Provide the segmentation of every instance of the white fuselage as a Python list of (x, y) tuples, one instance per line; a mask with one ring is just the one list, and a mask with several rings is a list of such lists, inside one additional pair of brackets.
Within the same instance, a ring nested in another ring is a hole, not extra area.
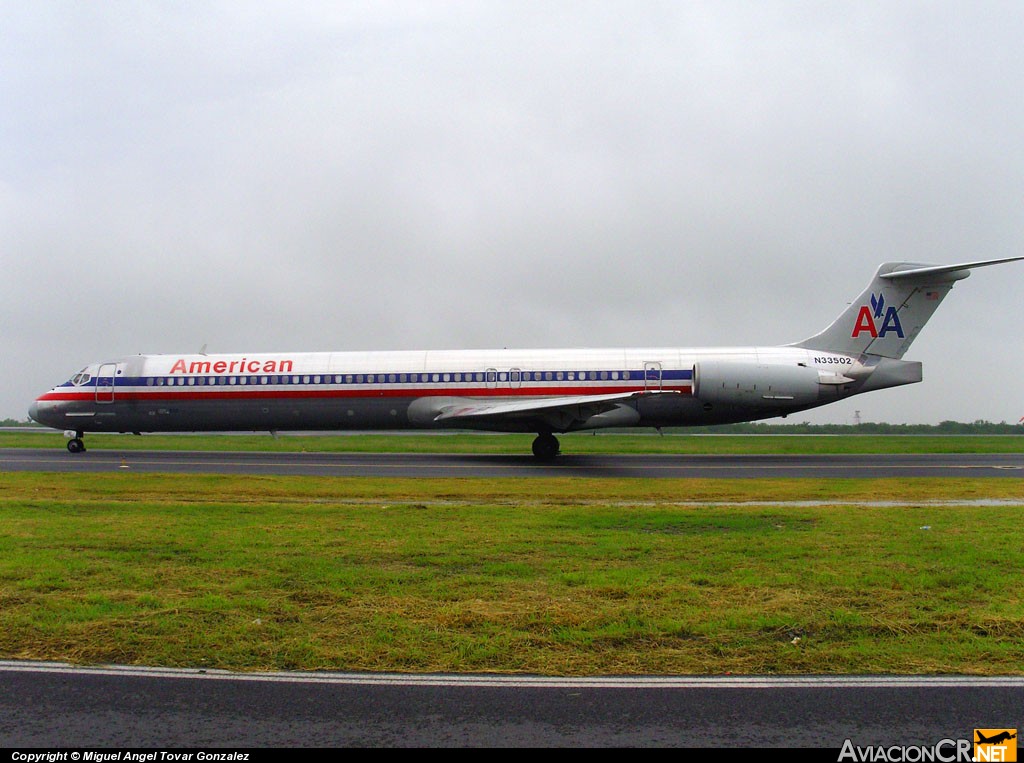
[[(52, 427), (81, 431), (214, 431), (387, 429), (448, 426), (506, 431), (566, 431), (604, 426), (676, 426), (717, 423), (777, 416), (831, 402), (855, 391), (859, 361), (847, 356), (790, 347), (699, 349), (659, 348), (299, 353), (228, 355), (140, 355), (90, 365), (66, 383), (39, 397), (32, 409), (33, 418)], [(634, 394), (614, 409), (589, 417), (554, 417), (546, 413), (442, 419), (436, 413), (454, 401), (523, 401)], [(768, 389), (771, 369), (785, 369), (784, 388)]]
[(78, 433), (67, 445), (73, 453), (83, 450), (82, 434), (91, 431), (125, 432), (392, 429), (442, 427), (538, 433), (532, 451), (541, 458), (558, 453), (557, 432), (624, 426), (686, 426), (747, 421), (787, 415), (862, 393), (922, 381), (921, 363), (901, 360), (907, 349), (955, 283), (969, 276), (971, 269), (1024, 259), (1024, 256), (938, 266), (901, 262), (882, 263), (864, 291), (824, 330), (797, 343), (782, 346), (689, 349), (667, 348), (305, 353), (230, 355), (141, 355), (91, 365), (33, 402), (28, 413), (37, 422)]

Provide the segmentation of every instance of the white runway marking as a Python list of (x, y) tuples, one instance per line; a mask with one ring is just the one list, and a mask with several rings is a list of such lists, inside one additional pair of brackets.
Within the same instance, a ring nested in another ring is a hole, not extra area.
[(0, 672), (27, 672), (130, 677), (322, 684), (481, 687), (515, 688), (690, 689), (869, 688), (990, 687), (1024, 688), (1024, 676), (657, 676), (562, 677), (525, 675), (388, 674), (313, 672), (265, 672), (243, 673), (219, 670), (187, 669), (123, 666), (75, 666), (68, 663), (0, 661)]

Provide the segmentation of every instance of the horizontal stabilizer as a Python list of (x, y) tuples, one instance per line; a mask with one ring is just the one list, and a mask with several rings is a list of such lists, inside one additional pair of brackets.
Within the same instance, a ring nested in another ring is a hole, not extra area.
[[(907, 264), (907, 269), (897, 269), (891, 272), (880, 274), (879, 278), (892, 280), (915, 279), (950, 281), (960, 280), (969, 276), (969, 269), (1015, 261), (1024, 260), (1024, 256), (941, 266), (923, 266), (917, 267)], [(952, 276), (945, 280), (940, 276)]]

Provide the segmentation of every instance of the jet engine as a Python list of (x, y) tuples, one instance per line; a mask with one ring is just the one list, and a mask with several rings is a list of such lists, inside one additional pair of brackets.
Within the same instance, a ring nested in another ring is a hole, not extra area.
[(735, 405), (747, 407), (784, 408), (814, 404), (818, 401), (820, 392), (819, 372), (815, 369), (800, 365), (772, 365), (724, 360), (720, 361), (702, 361), (694, 365), (694, 396), (706, 403)]

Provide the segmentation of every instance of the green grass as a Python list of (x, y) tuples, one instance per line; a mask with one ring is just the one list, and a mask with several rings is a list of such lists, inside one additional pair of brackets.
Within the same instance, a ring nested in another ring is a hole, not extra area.
[[(559, 435), (563, 453), (773, 454), (860, 453), (1024, 453), (1024, 435), (932, 436), (899, 435), (871, 436), (843, 435), (755, 435), (629, 434), (600, 432)], [(517, 454), (529, 453), (534, 435), (453, 433), (449, 434), (372, 434), (273, 437), (268, 434), (238, 435), (150, 435), (86, 434), (87, 448), (98, 450), (221, 450), (287, 452), (403, 452)], [(66, 443), (61, 433), (49, 431), (37, 433), (0, 433), (0, 448), (62, 448)]]
[[(761, 480), (385, 479), (0, 473), (0, 658), (254, 669), (491, 672), (555, 674), (884, 673), (1020, 674), (1024, 666), (1023, 533), (1024, 482), (1017, 480)], [(979, 501), (968, 505), (940, 505), (937, 500)]]

